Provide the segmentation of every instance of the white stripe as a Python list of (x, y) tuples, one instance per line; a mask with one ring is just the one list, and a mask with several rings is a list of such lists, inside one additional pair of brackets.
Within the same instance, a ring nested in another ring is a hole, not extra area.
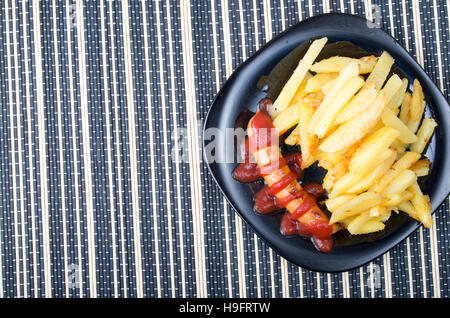
[[(270, 1), (266, 0), (264, 0), (263, 4), (264, 10), (264, 21), (265, 31), (266, 43), (269, 42), (272, 37), (272, 29), (271, 20), (272, 22), (270, 6)], [(270, 270), (271, 292), (271, 297), (274, 298), (276, 294), (275, 283), (274, 263), (273, 250), (270, 248), (268, 248), (269, 254), (269, 259), (270, 263), (269, 264)]]
[(58, 122), (58, 135), (59, 157), (59, 166), (61, 197), (62, 232), (63, 238), (63, 254), (65, 290), (65, 296), (69, 298), (68, 257), (67, 243), (66, 204), (66, 197), (64, 159), (64, 153), (62, 123), (60, 84), (61, 80), (59, 70), (58, 33), (56, 9), (56, 1), (52, 0), (53, 27), (53, 34), (55, 65), (54, 64), (55, 73), (56, 95), (57, 112)]
[(162, 46), (161, 24), (160, 17), (159, 0), (155, 1), (156, 7), (156, 19), (157, 33), (158, 53), (160, 88), (160, 95), (162, 119), (163, 137), (164, 162), (165, 184), (166, 203), (165, 212), (167, 216), (168, 243), (169, 247), (169, 257), (170, 279), (171, 298), (175, 297), (175, 286), (173, 252), (172, 216), (172, 208), (171, 198), (169, 168), (169, 157), (168, 142), (167, 117), (166, 113), (167, 109), (166, 102), (166, 91), (164, 73), (165, 75), (164, 68)]
[[(409, 283), (409, 291), (410, 297), (414, 297), (414, 291), (413, 280), (412, 269), (411, 254), (410, 239), (409, 237), (406, 239), (407, 257), (408, 279)], [(404, 32), (405, 46), (406, 50), (409, 52), (410, 49), (409, 44), (409, 40), (408, 25), (409, 23), (407, 19), (407, 14), (405, 0), (402, 0), (402, 19)]]
[[(413, 9), (413, 21), (415, 33), (416, 53), (418, 61), (423, 68), (424, 62), (422, 40), (421, 21), (420, 19), (419, 4), (417, 0), (414, 0), (412, 5)], [(421, 260), (423, 288), (424, 288), (424, 297), (426, 298), (428, 297), (427, 292), (426, 268), (425, 263), (425, 251), (423, 233), (423, 227), (420, 227), (419, 231), (420, 239)], [(432, 257), (432, 268), (433, 268), (432, 272), (433, 282), (436, 279), (434, 259)], [(432, 246), (436, 245), (432, 236), (430, 237)]]
[(136, 143), (134, 101), (134, 90), (132, 69), (131, 62), (132, 64), (131, 56), (129, 26), (128, 1), (122, 1), (122, 13), (124, 45), (124, 54), (127, 100), (129, 139), (129, 150), (130, 160), (131, 182), (133, 223), (134, 245), (134, 257), (136, 276), (136, 281), (137, 297), (142, 299), (143, 295), (142, 267), (141, 246), (140, 214), (139, 205), (139, 193), (137, 167), (138, 168)]
[(114, 172), (112, 166), (112, 153), (113, 151), (111, 146), (110, 109), (109, 93), (108, 74), (108, 67), (106, 55), (107, 55), (106, 44), (104, 2), (100, 0), (100, 11), (102, 46), (103, 81), (103, 95), (105, 107), (106, 145), (107, 156), (108, 174), (108, 185), (110, 206), (109, 207), (110, 211), (111, 227), (110, 225), (112, 244), (112, 255), (113, 275), (114, 297), (118, 298), (118, 263), (117, 252), (115, 212), (115, 206), (113, 176)]
[(118, 196), (119, 202), (120, 236), (120, 246), (122, 262), (122, 269), (123, 297), (128, 297), (127, 271), (126, 269), (127, 265), (126, 256), (127, 258), (127, 250), (125, 246), (125, 233), (124, 224), (123, 201), (123, 195), (122, 176), (120, 142), (120, 133), (121, 129), (119, 127), (119, 104), (117, 98), (118, 94), (117, 89), (118, 85), (116, 75), (116, 61), (114, 37), (114, 25), (115, 25), (113, 17), (112, 1), (108, 1), (109, 7), (109, 22), (110, 30), (111, 52), (112, 75), (113, 81), (112, 80), (113, 88), (113, 102), (115, 125), (115, 146), (117, 166)]
[(50, 248), (49, 233), (48, 189), (47, 170), (46, 162), (47, 161), (45, 122), (45, 115), (43, 93), (43, 76), (41, 47), (39, 0), (33, 0), (33, 19), (34, 41), (34, 48), (36, 65), (35, 66), (36, 70), (37, 112), (38, 119), (39, 151), (39, 170), (40, 174), (41, 212), (42, 227), (44, 260), (44, 293), (45, 297), (52, 297), (52, 286)]
[[(300, 267), (298, 267), (299, 282), (300, 296), (302, 298), (304, 297), (304, 293), (303, 278), (303, 269)], [(302, 21), (303, 19), (302, 11), (303, 13), (302, 4), (300, 0), (297, 2), (298, 9), (299, 21)]]
[[(282, 285), (283, 297), (288, 298), (290, 297), (289, 282), (289, 276), (288, 265), (286, 259), (280, 257), (281, 263), (281, 269)], [(280, 1), (281, 21), (282, 29), (284, 32), (285, 26), (285, 11), (284, 13), (285, 8), (284, 1), (282, 0)]]
[(313, 15), (313, 7), (312, 0), (310, 0), (308, 1), (309, 9), (309, 17), (312, 17)]
[[(224, 196), (223, 199), (223, 215), (224, 219), (225, 241), (226, 262), (227, 272), (226, 278), (227, 276), (228, 292), (228, 297), (233, 297), (232, 279), (231, 264), (230, 248), (229, 243), (230, 239), (228, 229), (228, 213), (227, 202)], [(216, 90), (217, 92), (220, 88), (219, 70), (217, 37), (216, 22), (216, 15), (215, 1), (211, 1), (211, 11), (212, 21), (213, 37), (214, 55), (215, 71)], [(225, 42), (227, 39), (225, 36)]]
[[(387, 252), (383, 255), (383, 261), (384, 265), (383, 268), (384, 272), (385, 290), (385, 297), (388, 298), (392, 298), (393, 294), (392, 289), (391, 268), (390, 258), (390, 254), (391, 253)], [(389, 0), (389, 14), (390, 20), (391, 34), (394, 38), (395, 36), (394, 29), (395, 27), (393, 21), (393, 13), (391, 0)]]
[(20, 88), (19, 69), (17, 43), (19, 40), (16, 25), (16, 11), (15, 2), (12, 3), (13, 32), (15, 36), (13, 37), (14, 53), (15, 74), (16, 82), (16, 118), (18, 130), (17, 136), (18, 142), (18, 151), (19, 173), (19, 190), (20, 196), (21, 236), (22, 240), (21, 244), (22, 254), (22, 264), (24, 296), (26, 299), (28, 296), (28, 288), (27, 251), (27, 244), (28, 242), (26, 232), (28, 225), (25, 219), (26, 212), (25, 208), (24, 189), (25, 189), (23, 167), (24, 163), (22, 155), (23, 153), (22, 142), (23, 144), (22, 133), (23, 125), (21, 119), (22, 115), (21, 108), (21, 103), (19, 99), (21, 91)]
[(360, 291), (361, 293), (360, 298), (365, 298), (365, 287), (364, 289), (365, 285), (364, 278), (363, 267), (360, 267), (359, 271), (360, 275)]
[[(440, 270), (438, 249), (437, 232), (437, 225), (432, 226), (430, 235), (431, 241), (431, 248), (433, 271), (433, 283), (434, 297), (439, 298), (441, 297), (440, 288)], [(435, 29), (436, 41), (435, 39), (438, 64), (439, 80), (441, 92), (444, 90), (442, 67), (442, 55), (440, 43), (441, 40), (440, 35), (438, 21), (439, 23), (439, 16), (437, 11), (437, 7), (436, 0), (433, 0), (433, 12), (435, 24)], [(433, 221), (436, 225), (436, 212), (433, 216)]]
[[(224, 39), (225, 67), (225, 75), (226, 77), (230, 76), (232, 72), (231, 55), (231, 49), (229, 25), (230, 23), (228, 19), (228, 1), (222, 1), (222, 27), (224, 35)], [(224, 216), (225, 238), (225, 246), (227, 258), (228, 285), (229, 297), (233, 297), (233, 287), (231, 281), (232, 276), (231, 269), (231, 251), (229, 241), (231, 240), (230, 235), (228, 231), (229, 227), (228, 222), (228, 204), (223, 197)], [(239, 292), (241, 291), (241, 287), (240, 283), (241, 281), (240, 277), (239, 262), (238, 265), (238, 272)], [(236, 230), (238, 226), (236, 222)]]
[[(175, 170), (176, 180), (178, 223), (178, 235), (179, 239), (180, 263), (181, 280), (182, 292), (181, 296), (186, 298), (185, 262), (184, 245), (183, 214), (184, 209), (181, 200), (180, 171), (179, 165), (180, 161), (178, 152), (175, 152)], [(179, 136), (178, 130), (177, 109), (178, 103), (175, 94), (176, 89), (175, 84), (174, 58), (173, 57), (174, 54), (173, 49), (172, 34), (171, 5), (169, 0), (166, 0), (167, 29), (168, 37), (170, 73), (171, 93), (172, 119), (174, 123), (174, 136)], [(175, 149), (178, 149), (178, 141), (176, 138), (174, 142)]]
[(352, 0), (350, 0), (350, 6), (352, 15), (353, 14), (355, 14), (354, 1)]
[(18, 213), (19, 213), (17, 204), (18, 200), (17, 190), (16, 162), (15, 131), (16, 129), (14, 121), (14, 105), (16, 101), (13, 100), (13, 94), (14, 90), (12, 86), (13, 81), (12, 74), (12, 62), (11, 64), (12, 56), (10, 50), (11, 43), (10, 42), (10, 35), (11, 33), (9, 23), (9, 11), (8, 2), (6, 2), (5, 10), (6, 38), (7, 63), (8, 89), (9, 95), (10, 139), (10, 152), (11, 157), (9, 161), (11, 162), (12, 176), (13, 207), (14, 241), (15, 272), (16, 280), (15, 286), (16, 288), (17, 297), (21, 297), (21, 287), (20, 262), (20, 252), (19, 241), (20, 235), (18, 227)]
[[(234, 213), (236, 225), (236, 235), (238, 258), (239, 287), (240, 289), (239, 295), (242, 299), (247, 297), (246, 273), (245, 266), (246, 262), (245, 257), (243, 239), (243, 232), (242, 219)], [(242, 1), (239, 1), (239, 14), (240, 22), (241, 40), (240, 47), (242, 48), (243, 60), (244, 62), (247, 58), (246, 46), (243, 13), (242, 6)], [(225, 12), (227, 21), (229, 17), (228, 7), (227, 7)], [(229, 47), (226, 53), (231, 53), (231, 47)], [(227, 32), (229, 37), (230, 36), (228, 28), (224, 28)], [(227, 72), (227, 78), (232, 74)]]
[[(76, 220), (77, 250), (78, 267), (81, 269), (83, 265), (81, 263), (83, 259), (82, 254), (80, 210), (80, 203), (79, 184), (78, 179), (79, 175), (78, 168), (78, 162), (77, 131), (78, 128), (75, 116), (76, 111), (75, 106), (74, 79), (73, 74), (72, 54), (71, 25), (70, 27), (71, 16), (69, 0), (66, 0), (66, 18), (67, 40), (68, 59), (69, 71), (69, 81), (70, 101), (71, 107), (72, 145), (74, 169), (75, 208)], [(80, 298), (84, 297), (83, 284), (83, 275), (79, 275), (79, 294)]]
[(93, 190), (92, 181), (90, 147), (89, 107), (87, 97), (88, 94), (85, 53), (84, 21), (83, 12), (83, 3), (81, 0), (77, 0), (76, 5), (77, 31), (79, 68), (80, 82), (80, 92), (82, 131), (83, 154), (85, 187), (85, 194), (87, 225), (88, 263), (89, 273), (89, 288), (90, 292), (89, 296), (96, 299), (97, 295), (96, 264), (95, 238), (93, 212), (93, 199), (92, 194)]
[(150, 156), (150, 172), (151, 176), (152, 198), (153, 226), (153, 234), (155, 247), (155, 251), (154, 255), (155, 259), (156, 276), (157, 290), (157, 297), (161, 297), (161, 280), (160, 271), (159, 250), (159, 246), (158, 223), (157, 225), (158, 215), (156, 193), (156, 181), (154, 167), (155, 167), (153, 142), (153, 120), (152, 111), (153, 107), (151, 101), (150, 77), (149, 55), (147, 25), (147, 21), (145, 4), (145, 0), (142, 0), (143, 30), (144, 37), (145, 63), (145, 71), (147, 83), (146, 87), (147, 95), (148, 121)]
[[(35, 210), (34, 175), (33, 158), (32, 151), (33, 153), (32, 130), (31, 126), (32, 120), (31, 114), (30, 87), (30, 79), (28, 53), (28, 39), (27, 26), (28, 24), (26, 20), (27, 11), (25, 5), (27, 1), (23, 0), (22, 3), (22, 21), (23, 29), (24, 61), (25, 66), (23, 72), (25, 76), (25, 96), (27, 125), (28, 159), (28, 169), (30, 178), (29, 179), (30, 206), (31, 224), (31, 236), (32, 246), (31, 251), (32, 255), (33, 281), (33, 297), (37, 297), (38, 287), (37, 252), (36, 241)], [(1, 254), (0, 256), (0, 266), (1, 264)], [(1, 278), (1, 269), (0, 271), (0, 280)], [(2, 282), (0, 284), (1, 287)]]
[[(253, 240), (255, 257), (256, 275), (256, 279), (257, 297), (261, 299), (261, 287), (260, 266), (260, 258), (259, 254), (260, 250), (260, 246), (258, 238), (256, 234), (257, 233), (253, 233)], [(253, 13), (254, 27), (255, 43), (255, 47), (257, 51), (259, 48), (259, 37), (260, 33), (258, 25), (258, 18), (256, 4), (256, 0), (253, 0)], [(218, 86), (219, 85), (219, 81), (216, 81)]]
[(197, 99), (194, 85), (195, 81), (195, 75), (193, 67), (192, 29), (191, 24), (190, 5), (190, 1), (182, 1), (181, 6), (182, 45), (184, 74), (184, 81), (186, 93), (187, 118), (188, 126), (189, 163), (190, 172), (191, 196), (193, 223), (195, 254), (195, 265), (196, 281), (197, 297), (207, 297), (206, 272), (205, 257), (203, 217), (203, 207), (201, 193), (200, 160), (198, 140), (199, 140), (196, 103)]

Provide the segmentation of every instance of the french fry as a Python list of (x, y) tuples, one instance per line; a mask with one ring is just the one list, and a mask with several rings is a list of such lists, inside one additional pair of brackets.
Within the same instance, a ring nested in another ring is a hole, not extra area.
[(415, 195), (411, 201), (414, 207), (416, 214), (419, 219), (424, 225), (425, 227), (429, 228), (432, 226), (433, 222), (431, 215), (431, 205), (429, 197), (423, 194), (416, 181), (409, 189)]
[(411, 146), (411, 150), (416, 152), (421, 153), (423, 152), (431, 137), (437, 124), (434, 119), (430, 118), (425, 118), (422, 123), (422, 124), (417, 133), (417, 136), (418, 140), (414, 143)]
[(393, 207), (397, 206), (403, 202), (410, 200), (414, 197), (414, 194), (410, 191), (404, 191), (400, 193), (386, 194), (384, 194), (385, 200), (383, 204), (388, 207), (395, 208)]
[(399, 210), (400, 210), (406, 213), (411, 217), (417, 220), (418, 221), (420, 221), (416, 213), (415, 209), (413, 205), (410, 201), (404, 201), (406, 202), (401, 202), (398, 206)]
[(365, 222), (357, 229), (352, 228), (352, 232), (351, 233), (352, 235), (356, 235), (367, 234), (377, 232), (382, 230), (386, 227), (384, 223), (374, 219), (372, 220), (373, 219), (365, 221)]
[(322, 88), (322, 86), (335, 79), (338, 75), (338, 73), (334, 72), (330, 73), (320, 73), (315, 75), (308, 80), (306, 84), (305, 91), (309, 93), (314, 92), (320, 92)]
[(342, 205), (335, 210), (331, 215), (329, 224), (333, 224), (351, 216), (359, 214), (369, 209), (374, 206), (381, 204), (384, 198), (379, 194), (371, 192), (364, 192), (352, 200)]
[(416, 161), (420, 159), (421, 155), (415, 152), (409, 151), (404, 154), (397, 162), (395, 162), (391, 169), (390, 169), (384, 174), (382, 178), (377, 181), (369, 190), (375, 192), (379, 193), (383, 191), (392, 181), (394, 179), (403, 171), (410, 168)]
[(303, 105), (303, 101), (301, 101), (297, 104), (291, 105), (282, 112), (273, 120), (273, 124), (275, 128), (277, 128), (279, 135), (283, 134), (288, 130), (297, 124), (300, 112), (300, 107), (302, 103)]
[(387, 210), (388, 209), (384, 206), (382, 205), (378, 205), (373, 207), (369, 209), (369, 215), (372, 217), (379, 217), (385, 214), (386, 214)]
[(298, 129), (298, 124), (297, 126), (291, 133), (284, 141), (287, 145), (289, 145), (293, 146), (297, 144), (299, 140)]
[(365, 110), (374, 102), (377, 95), (377, 91), (373, 83), (371, 83), (365, 87), (358, 92), (341, 111), (334, 122), (334, 124), (340, 124), (355, 117)]
[(399, 135), (398, 131), (392, 128), (388, 127), (382, 127), (376, 131), (365, 140), (361, 145), (357, 151), (353, 155), (349, 165), (349, 171), (361, 175), (366, 175), (379, 161), (380, 155), (382, 155)]
[[(316, 133), (316, 124), (319, 120), (323, 120), (323, 116), (330, 107), (330, 105), (336, 105), (330, 109), (334, 110), (336, 109), (340, 110), (343, 105), (340, 103), (346, 103), (345, 99), (349, 96), (348, 92), (344, 97), (342, 90), (350, 80), (352, 80), (352, 84), (356, 86), (360, 84), (361, 80), (360, 78), (353, 80), (353, 78), (357, 78), (358, 72), (358, 64), (353, 62), (348, 64), (339, 74), (337, 78), (335, 79), (335, 83), (330, 90), (325, 96), (324, 100), (314, 114), (310, 121), (309, 121), (307, 129), (311, 134), (314, 133), (320, 137), (320, 135)], [(330, 115), (325, 120), (327, 124), (330, 118)], [(324, 128), (330, 128), (323, 125), (321, 131), (322, 133)], [(348, 89), (354, 89), (353, 86)], [(334, 120), (335, 116), (331, 119)]]
[(314, 72), (319, 73), (339, 72), (346, 67), (349, 63), (354, 62), (358, 63), (359, 69), (359, 74), (364, 74), (372, 72), (375, 66), (378, 59), (374, 56), (369, 56), (359, 59), (352, 58), (339, 56), (334, 56), (327, 59), (322, 60), (316, 63), (311, 66), (310, 70)]
[(405, 95), (409, 82), (407, 78), (402, 78), (402, 83), (400, 87), (391, 99), (388, 104), (388, 107), (393, 110), (393, 112), (397, 115), (399, 110), (399, 106), (401, 105)]
[(401, 121), (405, 124), (408, 124), (409, 118), (409, 114), (411, 99), (411, 94), (408, 92), (406, 92), (403, 98), (399, 117)]
[(346, 191), (349, 193), (354, 193), (358, 194), (369, 189), (372, 185), (386, 173), (395, 161), (396, 157), (396, 152), (389, 149), (391, 155), (383, 161), (372, 171), (365, 177)]
[(402, 143), (399, 139), (397, 139), (391, 144), (391, 148), (395, 150), (397, 153), (397, 158), (399, 158), (405, 153), (406, 149), (406, 144)]
[(423, 113), (425, 104), (423, 91), (422, 87), (420, 83), (417, 79), (414, 79), (413, 86), (413, 90), (410, 108), (410, 118), (412, 122), (419, 121), (422, 117)]
[(345, 194), (347, 195), (342, 195), (334, 198), (328, 199), (325, 201), (325, 205), (326, 205), (329, 211), (334, 211), (338, 208), (344, 204), (345, 204), (357, 197), (357, 195), (353, 194)]
[[(336, 196), (340, 195), (348, 191), (351, 187), (360, 182), (365, 178), (368, 173), (363, 174), (356, 171), (350, 171), (334, 183), (331, 193), (329, 193), (329, 197), (332, 198)], [(371, 167), (368, 171), (371, 170), (382, 162), (388, 159), (392, 154), (392, 150), (386, 149), (382, 154), (373, 159), (370, 163)]]
[(417, 175), (412, 171), (408, 169), (404, 170), (395, 177), (386, 188), (383, 192), (383, 194), (390, 194), (401, 193), (404, 191), (414, 183), (417, 179)]
[(373, 103), (363, 112), (358, 116), (342, 124), (331, 134), (323, 140), (319, 147), (320, 150), (332, 153), (350, 147), (361, 139), (369, 132), (371, 128), (375, 126), (381, 115), (385, 106), (385, 98), (383, 92), (380, 92)]
[(304, 80), (305, 76), (317, 57), (324, 47), (328, 40), (325, 36), (324, 38), (318, 39), (313, 42), (287, 82), (284, 86), (279, 95), (273, 104), (269, 112), (272, 117), (276, 117), (279, 113), (289, 105), (295, 93), (302, 82)]
[(386, 98), (386, 102), (389, 104), (395, 95), (402, 85), (402, 81), (398, 75), (397, 74), (393, 74), (388, 80), (384, 86), (382, 90), (385, 94)]
[(383, 85), (387, 77), (394, 62), (394, 60), (390, 55), (390, 54), (385, 51), (384, 51), (379, 58), (377, 62), (377, 63), (367, 79), (366, 83), (372, 82), (375, 84), (375, 88), (379, 90)]
[(318, 142), (317, 137), (311, 134), (307, 130), (307, 124), (310, 120), (314, 113), (315, 109), (309, 104), (305, 102), (300, 105), (300, 111), (298, 115), (299, 124), (298, 126), (299, 138), (300, 146), (302, 154), (302, 169), (309, 167), (315, 160), (314, 155), (316, 151)]
[(307, 72), (304, 78), (294, 95), (288, 107), (294, 104), (297, 104), (307, 96), (308, 94), (305, 89), (308, 81), (314, 76), (309, 72)]
[(397, 117), (389, 107), (386, 107), (383, 112), (381, 116), (381, 118), (383, 122), (386, 126), (390, 127), (396, 130), (400, 133), (398, 137), (398, 139), (402, 142), (407, 144), (416, 142), (418, 139), (416, 135)]
[(418, 161), (412, 165), (411, 169), (418, 177), (422, 177), (427, 175), (429, 174), (430, 164), (431, 164), (429, 160), (430, 159), (425, 158)]
[(370, 216), (369, 211), (367, 211), (356, 217), (353, 221), (348, 224), (347, 229), (351, 234), (355, 234), (359, 233), (358, 231), (370, 218)]
[(317, 110), (317, 112), (322, 112), (319, 118), (313, 116), (312, 120), (316, 120), (316, 124), (314, 127), (308, 126), (308, 131), (313, 132), (320, 138), (324, 137), (330, 129), (333, 123), (339, 112), (345, 105), (364, 84), (364, 80), (358, 77), (352, 77), (347, 83), (342, 89), (342, 90), (333, 100), (326, 104), (327, 97), (331, 95), (326, 95), (324, 101)]

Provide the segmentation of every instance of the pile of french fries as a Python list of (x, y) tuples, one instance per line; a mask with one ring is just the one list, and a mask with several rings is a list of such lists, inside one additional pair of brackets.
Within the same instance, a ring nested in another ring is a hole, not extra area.
[(392, 212), (403, 211), (429, 228), (432, 224), (430, 197), (423, 195), (416, 178), (428, 175), (431, 161), (421, 156), (437, 124), (432, 118), (422, 119), (425, 107), (423, 90), (418, 80), (414, 80), (412, 94), (408, 90), (408, 80), (390, 72), (395, 60), (385, 51), (379, 57), (367, 56), (359, 59), (337, 56), (314, 62), (327, 42), (327, 38), (321, 38), (313, 42), (269, 110), (280, 135), (295, 127), (284, 142), (290, 145), (300, 145), (304, 169), (316, 162), (327, 171), (323, 184), (328, 193), (328, 198), (323, 202), (331, 213), (330, 224), (339, 223), (352, 234), (365, 234), (383, 230)]

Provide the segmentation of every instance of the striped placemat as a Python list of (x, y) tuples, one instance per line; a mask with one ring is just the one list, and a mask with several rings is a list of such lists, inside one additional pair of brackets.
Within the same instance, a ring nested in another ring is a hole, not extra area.
[[(344, 12), (360, 15), (374, 21), (400, 41), (419, 62), (448, 98), (450, 59), (450, 4), (448, 0), (355, 1), (303, 0), (133, 1), (14, 1), (4, 0), (0, 11), (0, 297), (440, 297), (449, 296), (449, 206), (446, 200), (434, 217), (435, 225), (430, 231), (421, 229), (401, 244), (369, 265), (340, 274), (320, 274), (297, 267), (281, 258), (255, 235), (229, 206), (209, 175), (202, 158), (200, 142), (202, 122), (216, 93), (235, 68), (275, 35), (299, 21), (321, 13)], [(175, 150), (183, 143), (191, 150), (183, 154)]]

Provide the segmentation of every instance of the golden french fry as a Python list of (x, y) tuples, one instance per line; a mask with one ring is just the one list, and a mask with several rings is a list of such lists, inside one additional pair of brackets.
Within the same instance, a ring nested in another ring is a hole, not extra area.
[(430, 118), (425, 118), (422, 123), (422, 124), (417, 133), (417, 136), (418, 140), (414, 143), (411, 146), (411, 150), (417, 152), (417, 153), (421, 153), (423, 152), (431, 137), (437, 124), (434, 119)]
[(395, 162), (391, 169), (390, 169), (384, 174), (382, 178), (377, 181), (369, 190), (375, 192), (379, 193), (383, 191), (392, 181), (394, 179), (403, 171), (410, 168), (416, 161), (420, 159), (421, 155), (415, 152), (409, 151), (404, 154), (397, 162)]
[(398, 137), (399, 140), (404, 143), (413, 143), (417, 141), (418, 139), (416, 135), (397, 117), (389, 107), (385, 107), (381, 116), (383, 123), (387, 126), (392, 128), (396, 130), (400, 133)]
[(387, 210), (388, 209), (384, 206), (382, 205), (378, 205), (373, 207), (369, 209), (369, 215), (372, 217), (378, 217), (383, 215), (386, 214)]
[(404, 201), (406, 202), (401, 202), (398, 206), (399, 210), (400, 210), (406, 213), (411, 217), (417, 220), (418, 221), (420, 221), (416, 213), (415, 209), (413, 205), (410, 201)]
[(310, 120), (314, 113), (315, 109), (309, 104), (305, 102), (300, 105), (300, 111), (298, 116), (299, 122), (298, 129), (300, 146), (302, 154), (302, 169), (308, 168), (311, 164), (315, 162), (314, 155), (316, 151), (317, 147), (318, 141), (316, 136), (310, 134), (307, 130), (307, 124)]
[(328, 199), (325, 201), (325, 205), (326, 205), (329, 211), (334, 211), (341, 206), (346, 203), (347, 203), (357, 197), (357, 195), (351, 194), (345, 194), (347, 195), (342, 195), (337, 197)]
[(397, 152), (397, 158), (399, 158), (405, 153), (407, 145), (401, 142), (397, 139), (391, 144), (391, 148)]
[(333, 224), (351, 216), (353, 216), (363, 212), (369, 209), (374, 206), (381, 204), (384, 198), (379, 194), (371, 192), (364, 192), (355, 198), (350, 201), (345, 203), (337, 208), (331, 215), (330, 220), (330, 224)]
[(411, 169), (418, 177), (422, 177), (428, 175), (429, 173), (430, 166), (431, 162), (426, 158), (419, 160), (416, 163), (412, 165)]
[(369, 189), (372, 185), (386, 173), (395, 161), (396, 157), (396, 152), (391, 150), (387, 150), (392, 154), (383, 161), (365, 177), (358, 182), (347, 190), (348, 193), (356, 193), (358, 194)]
[(282, 112), (273, 120), (273, 124), (275, 128), (277, 128), (279, 135), (283, 134), (288, 130), (297, 124), (300, 112), (300, 107), (303, 103), (303, 101), (301, 101), (297, 104), (291, 105)]
[(429, 197), (423, 194), (416, 181), (409, 189), (415, 195), (411, 201), (414, 207), (416, 214), (425, 227), (429, 228), (432, 226), (433, 222), (431, 215), (431, 205)]
[(323, 86), (338, 77), (338, 73), (334, 72), (331, 73), (320, 73), (315, 75), (307, 81), (306, 88), (305, 86), (305, 91), (309, 93), (314, 92), (320, 92)]
[(326, 95), (324, 101), (317, 110), (317, 112), (322, 111), (320, 117), (314, 118), (314, 115), (312, 120), (316, 120), (316, 124), (314, 127), (308, 126), (308, 131), (313, 131), (319, 138), (323, 138), (327, 133), (330, 129), (333, 123), (339, 112), (345, 105), (364, 84), (364, 80), (358, 77), (353, 77), (348, 81), (342, 89), (340, 93), (331, 101), (327, 104), (324, 103), (329, 95)]
[(402, 193), (398, 193), (388, 194), (383, 195), (385, 198), (384, 204), (385, 206), (393, 208), (393, 207), (397, 206), (403, 202), (410, 200), (414, 197), (413, 193), (410, 191), (403, 191)]
[[(316, 132), (316, 124), (319, 120), (323, 120), (323, 116), (329, 108), (330, 104), (332, 106), (332, 110), (338, 108), (340, 111), (340, 108), (345, 105), (341, 105), (339, 104), (345, 102), (345, 98), (348, 97), (348, 93), (342, 96), (344, 86), (351, 80), (353, 85), (359, 85), (361, 79), (357, 80), (358, 79), (353, 80), (353, 78), (357, 78), (358, 72), (358, 64), (353, 62), (347, 65), (339, 74), (337, 78), (334, 81), (335, 83), (330, 90), (325, 96), (324, 100), (316, 111), (311, 119), (308, 124), (307, 130), (311, 133), (315, 133), (320, 137)], [(322, 134), (324, 128), (330, 128), (323, 125), (321, 132)], [(325, 119), (328, 123), (330, 115)], [(351, 89), (354, 87), (350, 87), (347, 89)], [(335, 116), (331, 119), (334, 120)]]
[[(329, 193), (329, 197), (334, 197), (340, 195), (344, 193), (353, 186), (358, 183), (362, 181), (366, 177), (367, 173), (363, 174), (356, 171), (350, 171), (334, 183), (331, 193)], [(389, 158), (392, 154), (392, 150), (386, 149), (382, 154), (375, 158), (369, 163), (372, 167), (367, 171), (371, 170), (378, 165)]]
[(295, 93), (302, 82), (304, 80), (305, 76), (317, 57), (324, 47), (328, 40), (325, 36), (324, 38), (318, 39), (313, 42), (287, 82), (284, 86), (279, 95), (272, 106), (269, 112), (272, 117), (276, 117), (279, 113), (289, 105)]
[(399, 135), (398, 131), (392, 128), (388, 127), (382, 127), (369, 136), (361, 145), (356, 151), (352, 157), (349, 166), (349, 171), (356, 173), (360, 175), (366, 175), (379, 161), (380, 155), (382, 155)]
[(409, 114), (411, 99), (411, 94), (408, 92), (407, 91), (404, 95), (402, 103), (399, 117), (401, 121), (405, 124), (408, 124), (409, 120)]
[[(367, 234), (377, 232), (382, 230), (386, 227), (384, 223), (374, 219), (372, 220), (373, 219), (365, 221), (358, 229), (356, 229), (352, 228), (352, 232), (351, 233), (352, 235), (356, 235)], [(351, 224), (351, 223), (352, 222), (348, 223)]]
[(369, 132), (371, 128), (375, 126), (381, 115), (385, 106), (385, 98), (383, 92), (380, 92), (373, 103), (363, 112), (358, 116), (340, 125), (334, 132), (324, 139), (322, 143), (319, 145), (319, 149), (325, 152), (333, 153), (350, 147), (361, 139)]
[(372, 72), (376, 64), (378, 59), (374, 56), (370, 56), (359, 59), (352, 58), (339, 56), (334, 56), (327, 59), (322, 60), (316, 63), (311, 66), (310, 70), (314, 72), (319, 73), (339, 72), (346, 67), (349, 63), (354, 62), (358, 63), (359, 69), (359, 73), (364, 74)]
[(413, 90), (410, 108), (410, 118), (412, 122), (419, 121), (422, 117), (423, 113), (425, 104), (423, 90), (420, 83), (417, 79), (414, 79), (413, 86)]
[(382, 90), (385, 93), (386, 99), (387, 104), (389, 104), (395, 95), (402, 85), (402, 81), (398, 75), (397, 74), (393, 74), (388, 80), (384, 86)]
[(400, 173), (394, 178), (383, 192), (383, 194), (391, 194), (400, 193), (404, 191), (414, 183), (417, 179), (417, 175), (412, 171), (408, 169), (404, 170)]
[[(308, 94), (305, 89), (308, 81), (310, 81), (308, 80), (314, 76), (309, 72), (307, 72), (304, 78), (294, 95), (288, 107), (294, 104), (297, 104), (307, 96)], [(275, 117), (274, 115), (273, 119)]]
[(373, 83), (366, 86), (358, 92), (340, 112), (336, 118), (333, 124), (339, 124), (351, 119), (355, 117), (368, 108), (375, 100), (378, 94), (375, 88)]
[(351, 222), (348, 224), (347, 229), (351, 234), (357, 234), (359, 229), (371, 218), (369, 214), (369, 211), (365, 211), (365, 212), (358, 216)]
[(387, 77), (394, 62), (394, 60), (390, 55), (390, 54), (385, 51), (384, 51), (379, 58), (377, 62), (377, 63), (367, 79), (366, 83), (372, 82), (375, 84), (375, 88), (379, 90), (383, 85)]
[(299, 138), (297, 126), (291, 133), (284, 141), (287, 145), (289, 145), (293, 146), (297, 144), (299, 140)]
[(409, 82), (407, 78), (402, 78), (402, 83), (400, 87), (394, 95), (389, 102), (387, 106), (397, 115), (399, 111), (399, 106), (401, 105), (408, 87)]

